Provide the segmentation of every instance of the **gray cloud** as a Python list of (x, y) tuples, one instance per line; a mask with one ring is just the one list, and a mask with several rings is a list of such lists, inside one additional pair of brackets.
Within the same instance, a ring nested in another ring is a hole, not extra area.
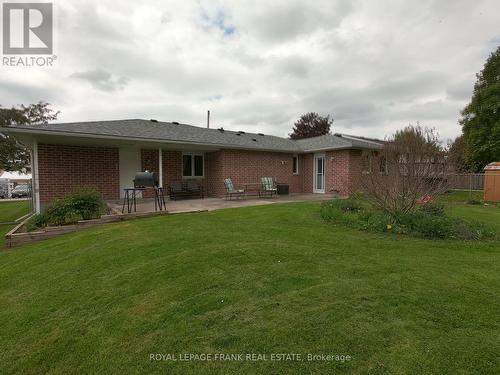
[(335, 117), (334, 131), (382, 137), (411, 122), (420, 121), (423, 125), (434, 126), (444, 138), (452, 138), (461, 131), (457, 123), (460, 111), (470, 98), (476, 74), (500, 40), (498, 21), (500, 5), (497, 0), (460, 1), (452, 3), (434, 0), (418, 3), (359, 0), (353, 2), (322, 0), (307, 3), (300, 0), (255, 1), (251, 4), (226, 0), (153, 1), (144, 3), (122, 0), (118, 6), (112, 0), (68, 1), (55, 3), (57, 66), (44, 69), (31, 68), (21, 69), (0, 67), (0, 104), (5, 105), (49, 100), (61, 112), (60, 121), (69, 121), (136, 117), (152, 118), (204, 125), (207, 108), (211, 110), (212, 124), (231, 129), (246, 129), (284, 136), (289, 133), (294, 121), (304, 112), (314, 111)]
[(73, 73), (70, 77), (80, 79), (87, 81), (96, 89), (106, 91), (114, 91), (122, 89), (127, 83), (128, 79), (125, 77), (114, 78), (111, 73), (101, 69), (89, 70), (91, 71), (77, 72)]

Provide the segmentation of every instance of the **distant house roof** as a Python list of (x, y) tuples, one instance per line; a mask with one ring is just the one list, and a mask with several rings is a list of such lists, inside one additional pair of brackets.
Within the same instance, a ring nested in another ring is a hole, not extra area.
[(329, 135), (299, 140), (295, 140), (258, 133), (250, 133), (220, 129), (206, 128), (172, 122), (162, 122), (154, 120), (132, 119), (123, 120), (59, 123), (54, 123), (38, 125), (15, 125), (2, 129), (8, 132), (17, 133), (62, 135), (77, 137), (84, 137), (132, 139), (168, 143), (177, 143), (257, 150), (268, 150), (284, 152), (303, 152), (333, 149), (363, 148), (374, 149), (382, 148), (380, 143), (358, 137), (343, 135)]

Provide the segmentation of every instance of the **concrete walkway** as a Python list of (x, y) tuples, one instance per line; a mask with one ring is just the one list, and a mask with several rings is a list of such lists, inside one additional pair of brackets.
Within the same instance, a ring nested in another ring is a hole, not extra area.
[[(227, 200), (219, 198), (191, 199), (177, 200), (175, 201), (167, 200), (166, 204), (168, 213), (182, 213), (206, 211), (211, 211), (221, 209), (272, 204), (308, 201), (322, 201), (334, 198), (334, 195), (324, 194), (291, 194), (289, 195), (280, 196), (269, 198), (249, 197), (245, 199), (239, 199)], [(154, 203), (153, 199), (137, 199), (137, 213), (142, 213), (155, 212)], [(121, 214), (123, 201), (107, 202), (113, 213), (117, 214)]]

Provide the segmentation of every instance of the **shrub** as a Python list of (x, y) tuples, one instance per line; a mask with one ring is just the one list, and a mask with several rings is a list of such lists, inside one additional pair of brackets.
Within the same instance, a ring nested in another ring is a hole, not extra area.
[(386, 212), (368, 207), (358, 202), (357, 209), (353, 211), (350, 200), (336, 200), (323, 204), (321, 208), (321, 216), (325, 220), (346, 225), (350, 227), (378, 232), (388, 232), (398, 234), (407, 234), (430, 239), (449, 239), (478, 240), (491, 238), (495, 236), (495, 230), (484, 224), (476, 222), (471, 222), (446, 216), (443, 205), (429, 203), (417, 210), (394, 217)]
[(46, 214), (42, 213), (43, 214), (37, 214), (33, 215), (27, 223), (26, 226), (27, 231), (32, 231), (37, 229), (42, 228), (48, 225), (48, 218)]
[(339, 200), (339, 206), (343, 212), (356, 212), (360, 210), (361, 208), (361, 203), (357, 200), (353, 198), (346, 198), (348, 199)]
[(468, 222), (463, 220), (456, 220), (455, 225), (454, 236), (459, 239), (466, 240), (473, 240), (490, 239), (495, 237), (495, 230), (491, 227), (482, 223), (477, 222), (473, 221)]
[(64, 198), (56, 200), (47, 209), (45, 214), (47, 223), (54, 226), (73, 224), (81, 220), (87, 220), (97, 218), (105, 211), (106, 206), (99, 192), (91, 189), (80, 189), (67, 194)]
[(105, 204), (102, 198), (100, 193), (94, 190), (90, 189), (82, 189), (69, 194), (66, 198), (75, 213), (80, 216), (84, 220), (88, 220), (98, 218), (104, 212)]
[(444, 204), (441, 203), (429, 202), (419, 207), (421, 212), (435, 216), (444, 216), (445, 213), (444, 208)]
[(400, 216), (399, 221), (400, 223), (408, 228), (410, 232), (412, 232), (418, 236), (426, 238), (441, 238), (441, 239), (453, 237), (454, 229), (454, 223), (452, 219), (443, 215), (438, 215), (431, 213), (423, 212), (419, 210)]
[(76, 223), (79, 219), (79, 216), (74, 210), (69, 199), (63, 198), (55, 201), (47, 208), (46, 213), (48, 219), (48, 223), (53, 226), (58, 226), (72, 224)]

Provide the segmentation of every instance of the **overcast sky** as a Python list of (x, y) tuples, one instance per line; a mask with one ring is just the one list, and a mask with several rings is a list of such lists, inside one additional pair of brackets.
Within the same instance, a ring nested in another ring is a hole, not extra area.
[(55, 31), (57, 63), (51, 68), (0, 67), (0, 104), (4, 106), (46, 100), (61, 112), (59, 121), (77, 121), (132, 118), (150, 118), (205, 126), (207, 108), (212, 112), (212, 126), (286, 136), (297, 118), (305, 112), (313, 111), (334, 117), (333, 131), (381, 138), (412, 122), (436, 128), (443, 139), (455, 137), (461, 131), (457, 122), (460, 111), (470, 98), (476, 74), (482, 67), (487, 57), (500, 43), (500, 0), (434, 1), (292, 1), (180, 1), (90, 1), (54, 0), (56, 22)]

